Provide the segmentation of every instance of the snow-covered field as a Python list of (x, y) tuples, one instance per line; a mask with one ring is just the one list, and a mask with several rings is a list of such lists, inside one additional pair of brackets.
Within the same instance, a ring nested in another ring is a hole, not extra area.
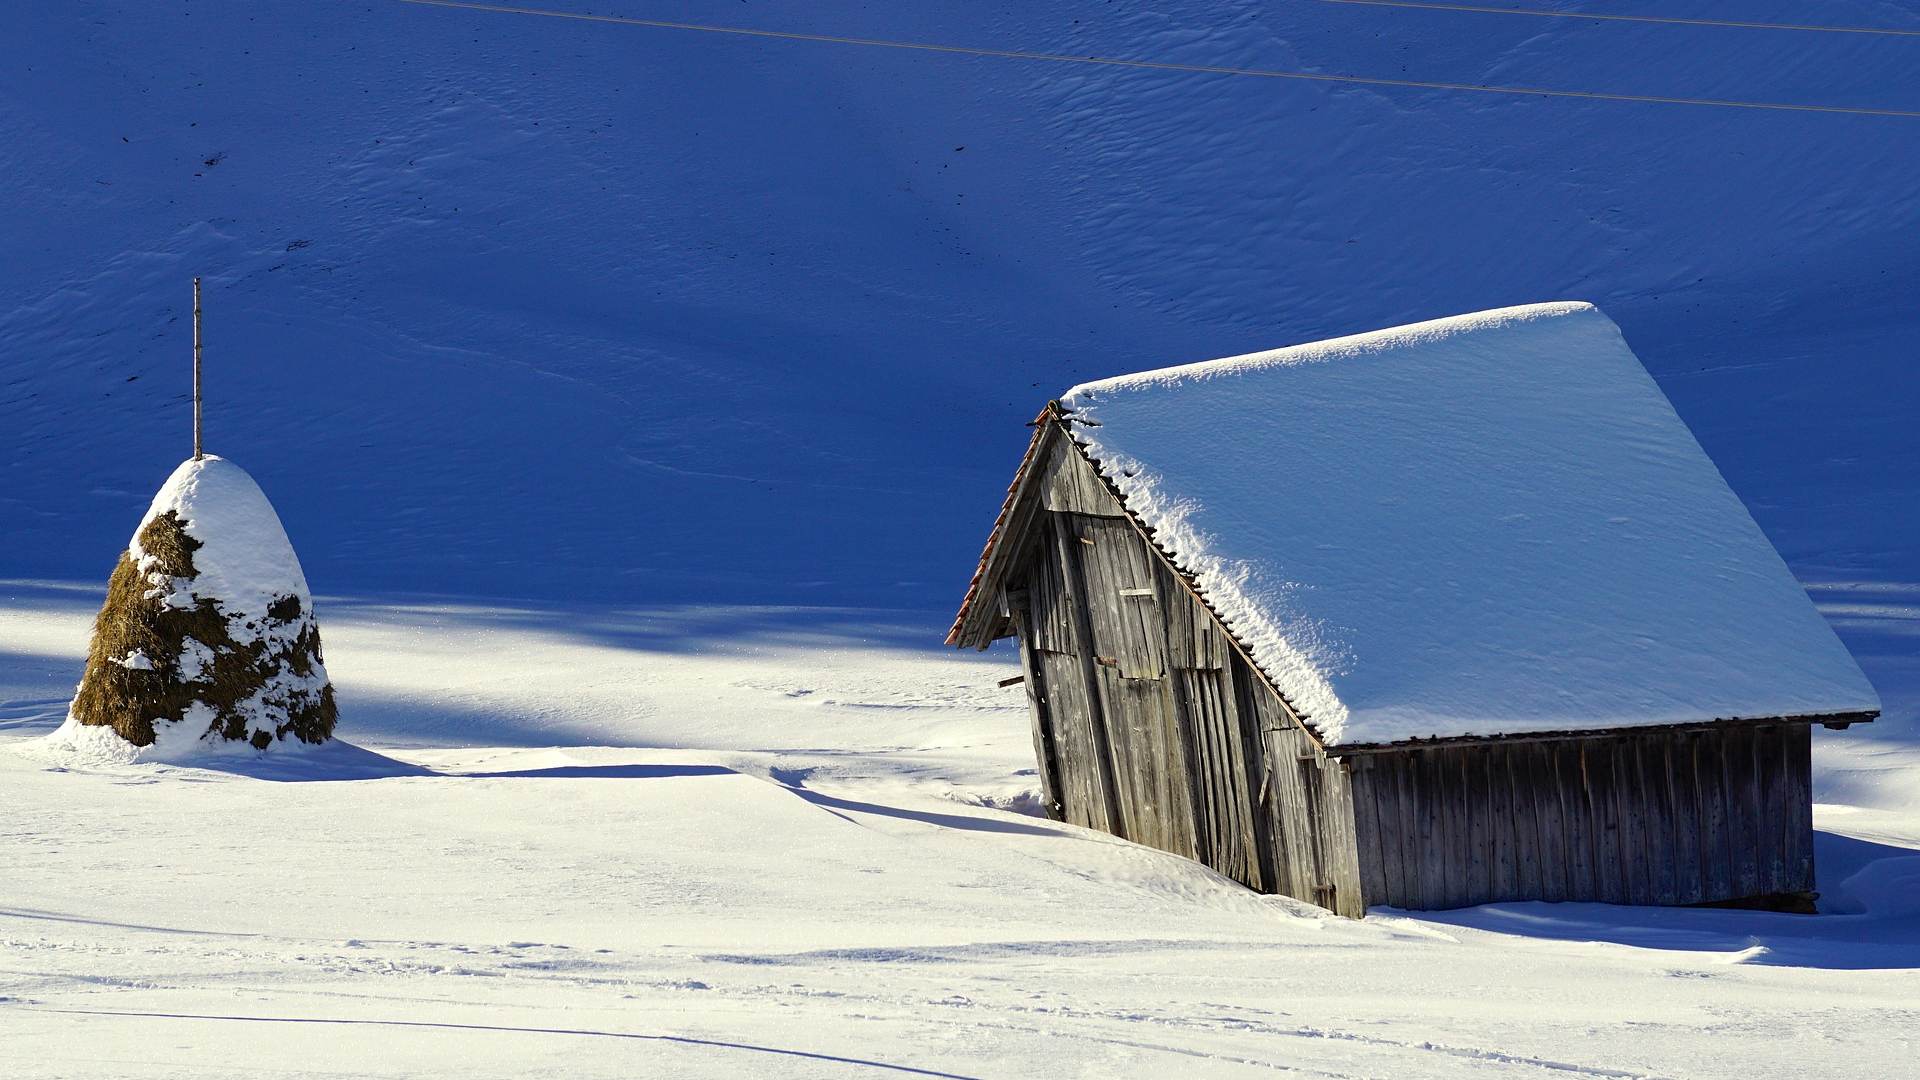
[(1911, 1075), (1920, 1001), (1920, 765), (1912, 749), (1914, 604), (1856, 595), (1828, 606), (1883, 685), (1905, 678), (1884, 727), (1821, 736), (1820, 807), (1823, 916), (1532, 904), (1350, 921), (1249, 892), (1183, 860), (1024, 814), (1034, 786), (1020, 691), (994, 687), (1012, 662), (927, 651), (938, 617), (854, 610), (752, 608), (556, 609), (446, 602), (318, 601), (350, 749), (216, 760), (210, 768), (65, 764), (35, 745), (64, 713), (95, 598), (83, 588), (12, 582), (0, 592), (0, 1073), (10, 1076), (1105, 1076), (1126, 1075), (1847, 1077)]
[[(1920, 424), (1915, 426), (1920, 120), (1286, 82), (726, 36), (366, 0), (8, 0), (0, 20), (0, 579), (0, 682), (0, 1076), (1140, 1075), (1866, 1077), (1913, 1075), (1920, 990)], [(1815, 736), (1822, 916), (1534, 904), (1348, 922), (1233, 887), (1196, 865), (1032, 817), (1031, 749), (1009, 658), (935, 652), (1040, 404), (1078, 382), (1488, 308), (1563, 298), (1602, 306), (1861, 663), (1888, 709), (1876, 725)], [(1623, 93), (1920, 109), (1920, 39), (1240, 0), (911, 4), (598, 0), (580, 11), (1014, 50)], [(181, 766), (89, 764), (40, 752), (67, 707), (112, 560), (188, 440), (189, 279), (206, 278), (209, 449), (246, 466), (276, 504), (312, 583), (349, 749)], [(1920, 28), (1912, 0), (1672, 2), (1643, 14)]]

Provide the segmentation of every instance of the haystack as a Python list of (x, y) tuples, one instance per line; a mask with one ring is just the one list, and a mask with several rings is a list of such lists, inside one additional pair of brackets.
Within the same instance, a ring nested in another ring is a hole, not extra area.
[(109, 729), (127, 749), (148, 748), (168, 756), (205, 747), (250, 745), (263, 750), (283, 742), (322, 743), (331, 736), (338, 711), (322, 659), (319, 633), (304, 573), (273, 508), (250, 475), (229, 461), (210, 455), (182, 463), (159, 491), (111, 576), (107, 596), (94, 626), (87, 666), (61, 735), (99, 747)]

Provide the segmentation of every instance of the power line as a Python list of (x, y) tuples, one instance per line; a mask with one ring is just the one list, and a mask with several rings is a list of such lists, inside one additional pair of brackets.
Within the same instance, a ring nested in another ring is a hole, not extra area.
[(995, 49), (735, 27), (528, 8), (460, 0), (398, 0), (419, 5), (782, 40), (864, 46), (970, 56), (1305, 81), (1342, 84), (1660, 104), (1891, 117), (1920, 118), (1920, 111), (1628, 94), (1395, 79), (1334, 74), (1205, 65)]
[(1775, 23), (1765, 22), (1544, 10), (1431, 2), (1420, 0), (1315, 0), (1317, 2), (1367, 6), (1525, 16), (1712, 27), (1873, 35), (1920, 37), (1920, 29)]

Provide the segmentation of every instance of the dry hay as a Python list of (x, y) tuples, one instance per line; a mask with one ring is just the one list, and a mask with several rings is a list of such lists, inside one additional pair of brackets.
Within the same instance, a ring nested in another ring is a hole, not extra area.
[(171, 511), (155, 517), (140, 530), (136, 543), (146, 553), (145, 570), (124, 552), (110, 579), (106, 600), (95, 622), (86, 670), (70, 712), (78, 724), (108, 727), (137, 747), (154, 744), (157, 725), (206, 721), (207, 728), (192, 737), (249, 742), (261, 750), (283, 737), (318, 744), (331, 736), (337, 714), (332, 687), (325, 681), (317, 623), (296, 594), (282, 596), (267, 608), (264, 622), (242, 642), (232, 634), (230, 618), (212, 599), (198, 598), (189, 606), (178, 606), (181, 590), (155, 583), (195, 579), (193, 553), (203, 545), (186, 533), (178, 513)]

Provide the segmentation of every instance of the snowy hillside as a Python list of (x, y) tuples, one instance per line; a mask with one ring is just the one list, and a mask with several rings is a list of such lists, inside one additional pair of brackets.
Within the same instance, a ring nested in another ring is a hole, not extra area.
[[(521, 596), (839, 602), (945, 609), (957, 600), (1032, 415), (1045, 399), (1088, 379), (1518, 303), (1583, 298), (1607, 310), (1804, 579), (1920, 583), (1909, 363), (1917, 318), (1905, 291), (1920, 266), (1920, 120), (1338, 86), (768, 40), (409, 5), (85, 2), (0, 5), (0, 168), (9, 180), (0, 275), (0, 458), (12, 573), (91, 581), (109, 566), (124, 529), (185, 447), (188, 277), (208, 278), (209, 448), (244, 462), (278, 499), (319, 591), (398, 588)], [(1318, 3), (711, 4), (616, 1), (593, 11), (869, 37), (1193, 63), (1646, 94), (1920, 109), (1920, 39), (1529, 18)], [(1920, 28), (1911, 4), (1823, 3), (1821, 22)], [(1804, 5), (1749, 0), (1696, 8), (1722, 18), (1812, 20)]]
[[(1785, 1077), (1901, 1075), (1920, 1004), (1920, 434), (1915, 434), (1920, 119), (1338, 84), (751, 37), (377, 1), (23, 0), (0, 17), (0, 863), (0, 1074), (10, 1076), (1244, 1076)], [(1037, 817), (1033, 754), (1011, 655), (936, 651), (1040, 405), (1088, 380), (1507, 305), (1579, 298), (1603, 307), (1872, 680), (1887, 710), (1875, 725), (1814, 736), (1820, 916), (1531, 903), (1350, 921), (1240, 889), (1195, 864)], [(1920, 37), (1526, 17), (1333, 2), (868, 4), (593, 0), (596, 13), (873, 39), (1391, 79), (1920, 111)], [(313, 589), (344, 740), (310, 751), (174, 765), (77, 761), (41, 741), (68, 711), (107, 578), (154, 491), (189, 448), (190, 277), (206, 279), (207, 449), (244, 463), (278, 510)], [(1917, 2), (1681, 1), (1647, 15), (1920, 29)]]

